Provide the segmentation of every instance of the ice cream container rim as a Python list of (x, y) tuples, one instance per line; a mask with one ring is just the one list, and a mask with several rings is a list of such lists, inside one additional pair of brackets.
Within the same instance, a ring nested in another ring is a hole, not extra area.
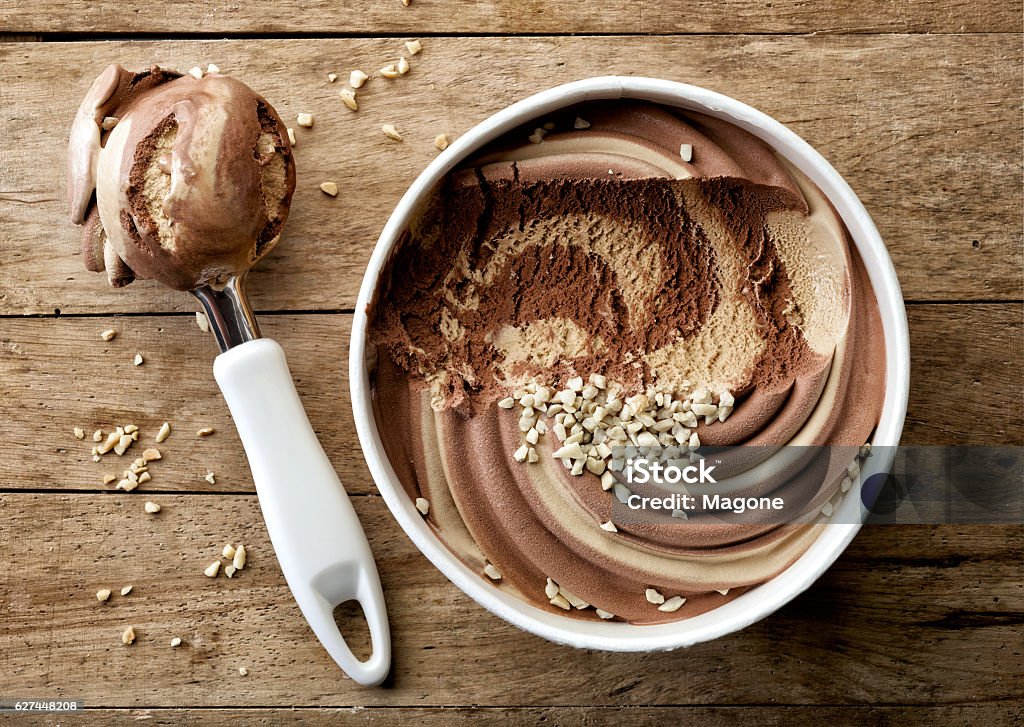
[[(483, 607), (514, 625), (554, 642), (580, 648), (633, 652), (669, 650), (715, 639), (743, 628), (771, 614), (804, 591), (828, 569), (858, 533), (860, 525), (831, 523), (802, 556), (777, 576), (716, 609), (691, 618), (658, 625), (643, 625), (571, 618), (550, 613), (496, 587), (461, 562), (437, 538), (402, 487), (386, 455), (373, 414), (370, 363), (372, 356), (366, 346), (369, 306), (387, 258), (421, 202), (447, 173), (484, 145), (522, 124), (565, 107), (589, 100), (637, 99), (700, 112), (726, 119), (763, 139), (816, 183), (840, 214), (861, 256), (875, 292), (882, 321), (886, 355), (885, 394), (880, 419), (872, 441), (879, 454), (864, 461), (863, 478), (888, 470), (904, 424), (909, 390), (909, 340), (906, 313), (899, 282), (885, 246), (867, 210), (840, 174), (801, 137), (776, 120), (733, 98), (697, 86), (652, 78), (607, 76), (576, 81), (545, 90), (504, 108), (463, 134), (422, 171), (398, 203), (374, 248), (358, 295), (351, 336), (349, 368), (352, 404), (359, 440), (372, 476), (390, 511), (417, 547), (446, 577)], [(843, 498), (835, 518), (848, 524), (863, 507), (858, 496)]]

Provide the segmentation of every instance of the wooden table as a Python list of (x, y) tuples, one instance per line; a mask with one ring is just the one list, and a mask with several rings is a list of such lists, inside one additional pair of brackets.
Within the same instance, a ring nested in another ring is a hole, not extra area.
[[(791, 2), (456, 0), (330, 0), (117, 2), (113, 0), (8, 2), (0, 10), (0, 194), (0, 697), (82, 698), (87, 714), (25, 717), (28, 724), (238, 723), (476, 724), (559, 724), (1001, 723), (1021, 717), (1024, 676), (1024, 529), (1017, 527), (868, 527), (817, 585), (773, 616), (728, 638), (669, 654), (618, 655), (561, 648), (519, 631), (480, 609), (431, 567), (392, 520), (361, 461), (348, 403), (345, 364), (351, 309), (373, 243), (404, 188), (434, 155), (435, 134), (457, 135), (514, 100), (559, 82), (608, 73), (651, 75), (699, 84), (738, 97), (783, 121), (818, 148), (851, 183), (877, 221), (903, 283), (911, 329), (913, 377), (904, 444), (1024, 444), (1022, 346), (1022, 16), (1020, 4), (998, 0), (861, 3), (838, 0)], [(210, 371), (216, 345), (195, 326), (192, 299), (143, 282), (117, 292), (81, 266), (78, 231), (66, 221), (63, 165), (67, 128), (90, 81), (111, 61), (136, 69), (155, 62), (183, 69), (212, 62), (263, 92), (287, 119), (310, 111), (317, 124), (297, 131), (298, 188), (284, 240), (250, 279), (263, 330), (286, 347), (305, 405), (367, 528), (388, 596), (395, 649), (392, 675), (382, 689), (360, 689), (342, 675), (314, 640), (286, 589), (265, 533), (243, 452)], [(175, 427), (149, 483), (127, 495), (101, 482), (117, 465), (95, 464), (72, 432), (135, 422), (148, 440), (164, 420)], [(374, 70), (396, 59), (410, 37), (424, 42), (408, 77), (368, 83), (353, 114), (336, 95), (350, 69)], [(227, 540), (247, 544), (250, 564), (236, 579), (207, 579), (202, 572)], [(395, 123), (406, 139), (399, 145), (380, 134), (381, 123)], [(344, 188), (333, 200), (317, 189), (329, 179)], [(130, 648), (119, 640), (128, 624), (138, 635)], [(156, 517), (142, 512), (146, 499), (163, 505)], [(115, 590), (107, 604), (93, 597), (100, 587)], [(217, 431), (202, 441), (193, 433), (205, 425)], [(110, 327), (119, 333), (109, 344), (98, 335)]]

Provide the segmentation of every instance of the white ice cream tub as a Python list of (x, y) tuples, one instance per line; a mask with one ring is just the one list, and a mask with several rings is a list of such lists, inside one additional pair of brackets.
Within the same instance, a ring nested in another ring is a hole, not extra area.
[[(358, 295), (351, 338), (350, 359), (351, 397), (359, 439), (372, 476), (391, 513), (422, 553), (452, 582), (486, 609), (516, 626), (555, 642), (581, 648), (615, 651), (658, 651), (684, 647), (723, 636), (764, 618), (803, 592), (830, 567), (857, 534), (859, 524), (831, 524), (801, 557), (775, 577), (718, 608), (692, 618), (652, 626), (576, 619), (544, 611), (493, 585), (459, 561), (436, 536), (407, 495), (388, 460), (374, 417), (367, 339), (368, 309), (387, 259), (418, 208), (443, 177), (481, 147), (525, 123), (565, 107), (589, 100), (637, 99), (704, 113), (727, 120), (761, 138), (815, 182), (840, 214), (863, 260), (877, 299), (883, 325), (886, 358), (885, 393), (880, 419), (872, 440), (877, 455), (865, 460), (863, 478), (889, 470), (906, 414), (909, 380), (909, 343), (906, 313), (898, 279), (884, 244), (865, 207), (837, 171), (806, 142), (780, 122), (732, 98), (695, 86), (662, 80), (632, 77), (600, 77), (569, 83), (535, 94), (489, 117), (456, 140), (421, 173), (398, 203), (375, 246)], [(853, 523), (864, 508), (859, 497), (845, 497), (834, 517), (840, 523)]]

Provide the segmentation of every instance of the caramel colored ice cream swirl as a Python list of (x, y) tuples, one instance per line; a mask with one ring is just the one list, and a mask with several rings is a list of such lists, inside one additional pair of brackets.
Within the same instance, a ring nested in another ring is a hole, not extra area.
[(135, 74), (113, 64), (98, 77), (82, 102), (72, 128), (68, 156), (68, 192), (71, 221), (84, 226), (83, 250), (89, 270), (106, 271), (111, 285), (122, 286), (137, 278), (155, 279), (175, 289), (188, 290), (242, 273), (274, 248), (287, 217), (295, 182), (294, 165), (285, 126), (271, 105), (239, 80), (214, 72), (198, 78), (155, 67)]
[[(530, 381), (561, 388), (574, 376), (603, 375), (630, 395), (652, 388), (681, 395), (700, 389), (734, 395), (735, 407), (728, 419), (694, 427), (702, 443), (712, 445), (862, 445), (871, 435), (881, 407), (884, 366), (880, 320), (869, 282), (838, 215), (813, 183), (754, 136), (722, 120), (638, 103), (617, 102), (584, 105), (555, 116), (541, 143), (528, 142), (533, 126), (508, 135), (448, 177), (411, 226), (385, 271), (371, 314), (371, 342), (378, 348), (376, 382), (378, 425), (392, 465), (410, 496), (431, 501), (429, 521), (452, 551), (475, 569), (492, 563), (503, 575), (499, 585), (544, 608), (562, 612), (543, 592), (548, 577), (586, 603), (637, 624), (688, 617), (709, 610), (781, 572), (805, 551), (820, 533), (820, 518), (785, 526), (701, 512), (684, 526), (668, 517), (603, 529), (612, 512), (612, 497), (589, 471), (573, 477), (552, 454), (561, 444), (551, 431), (536, 444), (537, 462), (515, 461), (523, 436), (514, 413), (497, 404)], [(729, 473), (720, 491), (792, 495), (791, 474), (810, 465), (778, 455), (747, 462)], [(813, 510), (836, 497), (846, 462), (822, 469), (822, 486), (803, 496)], [(677, 611), (662, 612), (644, 596), (648, 589), (687, 599)], [(574, 616), (594, 618), (594, 610), (573, 611)]]

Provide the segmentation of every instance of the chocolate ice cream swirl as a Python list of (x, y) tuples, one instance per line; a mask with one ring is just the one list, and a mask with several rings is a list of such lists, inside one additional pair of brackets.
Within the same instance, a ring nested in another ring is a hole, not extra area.
[[(528, 465), (512, 458), (522, 441), (516, 414), (496, 404), (529, 381), (562, 388), (572, 376), (603, 375), (631, 394), (652, 388), (681, 395), (699, 388), (735, 395), (735, 409), (727, 420), (695, 427), (704, 445), (848, 445), (854, 449), (869, 439), (883, 399), (884, 356), (879, 315), (869, 281), (838, 215), (813, 183), (757, 138), (725, 121), (636, 102), (585, 104), (543, 121), (555, 124), (539, 144), (526, 141), (534, 127), (514, 132), (449, 175), (403, 238), (385, 271), (371, 314), (371, 342), (377, 346), (377, 423), (394, 469), (410, 496), (430, 500), (429, 520), (448, 547), (473, 569), (494, 564), (503, 576), (496, 587), (513, 590), (535, 605), (561, 613), (543, 593), (547, 577), (595, 608), (635, 623), (652, 623), (700, 614), (777, 575), (799, 557), (820, 534), (822, 517), (782, 525), (703, 511), (683, 525), (668, 516), (600, 529), (611, 518), (612, 498), (589, 471), (574, 477), (551, 455), (561, 444), (551, 431), (536, 445), (540, 460)], [(760, 453), (729, 469), (717, 492), (794, 495), (792, 473), (809, 463)], [(847, 462), (819, 463), (821, 487), (800, 494), (809, 513), (835, 499)], [(679, 610), (666, 614), (644, 596), (647, 589), (687, 599)], [(590, 609), (570, 612), (579, 618), (595, 618)], [(692, 162), (681, 158), (682, 146), (692, 147)]]
[(137, 74), (112, 64), (96, 79), (80, 107), (70, 133), (67, 179), (71, 221), (83, 225), (83, 249), (87, 269), (106, 272), (111, 285), (122, 286), (137, 278), (155, 279), (175, 289), (188, 290), (244, 272), (276, 245), (286, 219), (295, 183), (294, 165), (285, 126), (271, 105), (239, 80), (215, 72), (198, 78), (155, 67)]

